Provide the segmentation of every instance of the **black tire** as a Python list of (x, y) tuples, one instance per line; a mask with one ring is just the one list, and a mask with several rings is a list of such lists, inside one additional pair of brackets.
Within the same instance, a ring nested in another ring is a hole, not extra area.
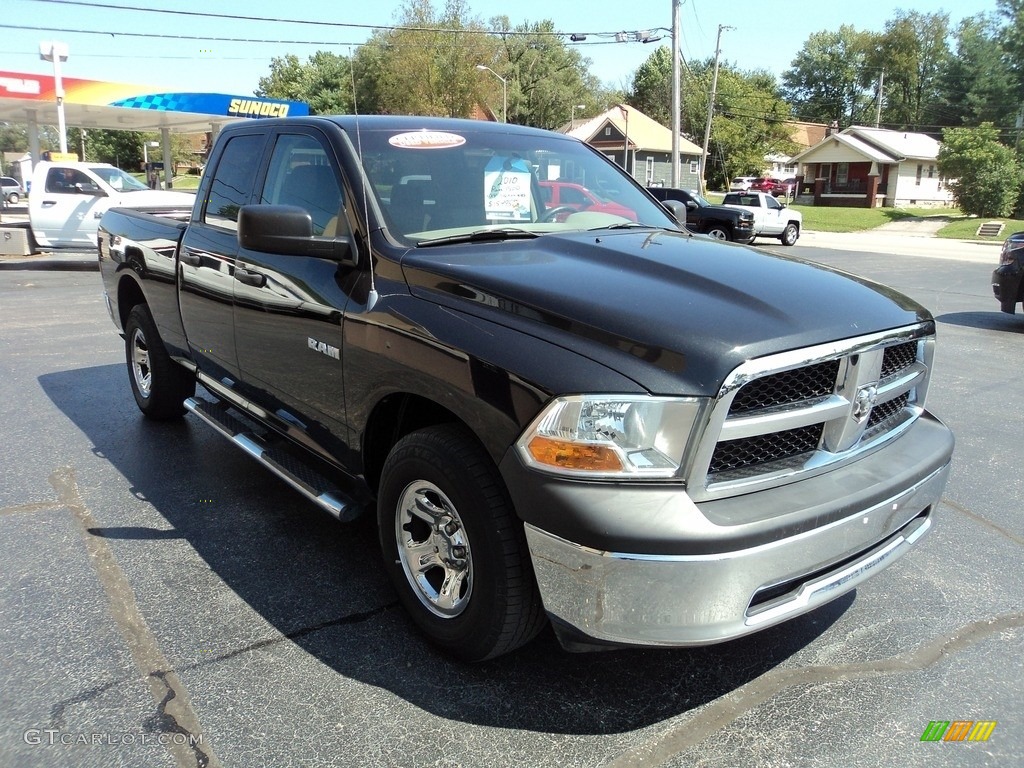
[(383, 466), (378, 503), (378, 525), (385, 566), (402, 602), (416, 624), (434, 644), (464, 661), (482, 661), (511, 651), (532, 639), (546, 622), (528, 554), (522, 522), (516, 516), (497, 468), (469, 433), (457, 425), (438, 425), (408, 434), (395, 445)]
[(20, 201), (20, 197), (18, 193), (14, 192), (9, 194), (7, 199), (9, 204), (16, 205)]
[(729, 241), (732, 239), (730, 230), (723, 226), (714, 225), (707, 228), (705, 234), (708, 236), (718, 240)]
[(188, 371), (173, 361), (167, 353), (148, 308), (144, 303), (132, 307), (125, 325), (125, 346), (126, 360), (132, 391), (139, 408), (146, 417), (157, 420), (167, 420), (181, 417), (185, 413), (184, 400), (195, 394), (195, 380)]
[(796, 242), (799, 236), (799, 229), (797, 225), (791, 222), (787, 224), (780, 237), (781, 244), (785, 246), (793, 246)]

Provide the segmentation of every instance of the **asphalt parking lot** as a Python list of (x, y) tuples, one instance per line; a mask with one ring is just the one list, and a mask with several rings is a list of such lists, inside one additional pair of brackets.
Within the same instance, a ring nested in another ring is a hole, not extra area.
[[(193, 417), (176, 424), (153, 424), (140, 418), (129, 391), (121, 344), (106, 314), (95, 272), (0, 270), (0, 379), (3, 383), (0, 506), (0, 763), (5, 766), (560, 766), (1007, 766), (1024, 764), (1024, 536), (1020, 406), (1023, 401), (1024, 317), (1000, 314), (988, 284), (998, 250), (898, 244), (879, 254), (809, 232), (794, 249), (768, 246), (889, 284), (925, 304), (937, 317), (939, 340), (929, 406), (957, 435), (954, 469), (933, 531), (912, 554), (852, 593), (813, 613), (743, 640), (706, 648), (571, 655), (561, 651), (549, 631), (515, 654), (475, 667), (451, 662), (424, 644), (401, 611), (380, 564), (375, 531), (367, 520), (344, 526), (320, 513)], [(995, 721), (986, 742), (921, 741), (931, 721)]]

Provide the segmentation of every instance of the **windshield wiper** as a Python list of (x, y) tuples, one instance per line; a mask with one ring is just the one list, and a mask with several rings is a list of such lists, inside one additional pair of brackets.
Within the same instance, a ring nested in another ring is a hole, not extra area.
[(533, 239), (540, 236), (536, 233), (516, 228), (480, 229), (472, 232), (441, 237), (418, 242), (416, 247), (431, 247), (440, 245), (462, 243), (496, 241), (515, 239)]
[(639, 228), (648, 229), (669, 229), (666, 227), (630, 221), (625, 221), (598, 227), (591, 228), (586, 231), (599, 231), (604, 230), (627, 229)]

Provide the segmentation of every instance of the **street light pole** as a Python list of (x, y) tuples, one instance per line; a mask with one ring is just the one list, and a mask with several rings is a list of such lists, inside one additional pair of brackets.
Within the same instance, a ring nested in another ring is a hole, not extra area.
[(63, 154), (68, 152), (64, 107), (63, 103), (64, 93), (61, 75), (60, 63), (67, 60), (69, 52), (68, 44), (61, 42), (48, 41), (40, 43), (39, 49), (40, 59), (53, 62), (55, 93), (57, 105), (58, 126), (60, 146), (60, 150)]
[(680, 144), (681, 122), (680, 69), (680, 0), (672, 0), (672, 67), (671, 71), (672, 131), (671, 150), (672, 154), (671, 171), (671, 186), (676, 189), (679, 185), (680, 175)]
[(475, 68), (479, 71), (487, 71), (489, 72), (501, 81), (503, 89), (503, 113), (502, 122), (507, 123), (507, 80), (489, 67), (479, 63)]

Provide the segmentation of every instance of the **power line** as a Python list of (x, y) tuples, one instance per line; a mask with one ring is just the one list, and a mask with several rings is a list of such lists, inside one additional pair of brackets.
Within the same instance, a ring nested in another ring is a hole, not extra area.
[[(555, 37), (613, 37), (612, 42), (652, 42), (653, 39), (642, 39), (639, 31), (628, 33), (623, 32), (585, 31), (562, 32), (468, 29), (367, 24), (231, 14), (122, 5), (82, 0), (29, 0), (33, 2), (77, 6), (110, 10), (165, 14), (198, 18), (210, 18), (234, 21), (247, 21), (296, 24), (311, 26), (392, 31), (437, 32), (538, 37), (548, 36)], [(168, 35), (172, 39), (205, 39), (232, 42), (252, 42), (295, 43), (295, 41), (232, 39), (209, 37), (194, 38), (186, 36)], [(650, 27), (643, 31), (668, 31), (662, 27)], [(38, 29), (33, 27), (9, 27), (21, 29)], [(134, 33), (122, 33), (117, 33), (126, 36)], [(88, 30), (74, 30), (92, 33)], [(151, 34), (135, 36), (155, 36)], [(312, 44), (330, 44), (317, 42)], [(66, 30), (54, 29), (62, 32)]]

